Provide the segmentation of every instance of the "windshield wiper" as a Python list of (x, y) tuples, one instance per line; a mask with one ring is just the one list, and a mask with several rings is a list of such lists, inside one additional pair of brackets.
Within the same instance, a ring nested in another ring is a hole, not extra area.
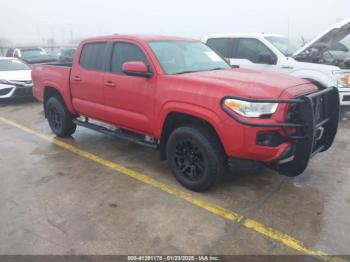
[(216, 68), (210, 69), (207, 71), (213, 71), (227, 69), (225, 68), (220, 67)]
[(181, 74), (192, 73), (197, 72), (210, 71), (221, 70), (226, 68), (219, 67), (217, 68), (216, 68), (205, 70), (193, 70), (183, 71), (173, 74), (176, 75)]
[(188, 73), (201, 72), (198, 70), (190, 70), (186, 71), (183, 71), (175, 73), (174, 75), (184, 74)]

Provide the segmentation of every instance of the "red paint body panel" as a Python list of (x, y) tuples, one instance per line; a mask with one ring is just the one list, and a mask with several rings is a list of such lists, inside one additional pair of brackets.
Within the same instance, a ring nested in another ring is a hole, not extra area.
[[(221, 99), (226, 96), (231, 96), (247, 98), (263, 98), (267, 99), (290, 98), (316, 91), (317, 87), (308, 81), (281, 74), (242, 69), (232, 69), (202, 72), (179, 75), (165, 75), (152, 51), (146, 41), (161, 40), (184, 40), (197, 41), (192, 39), (161, 36), (116, 36), (111, 36), (87, 39), (80, 44), (73, 60), (72, 68), (48, 65), (33, 66), (32, 76), (34, 84), (33, 93), (38, 100), (43, 101), (44, 90), (48, 87), (55, 88), (62, 96), (70, 112), (89, 117), (140, 133), (150, 135), (156, 138), (160, 138), (164, 123), (168, 115), (173, 112), (188, 114), (205, 120), (214, 127), (224, 147), (226, 154), (231, 157), (267, 162), (273, 161), (279, 158), (290, 143), (284, 143), (277, 147), (266, 147), (256, 145), (256, 132), (274, 130), (281, 132), (279, 128), (252, 127), (241, 124), (227, 115), (220, 106)], [(99, 41), (113, 42), (118, 41), (134, 43), (143, 51), (152, 68), (153, 76), (148, 78), (103, 72), (95, 72), (84, 69), (79, 64), (80, 53), (84, 44)], [(287, 105), (280, 104), (275, 114), (269, 119), (254, 118), (249, 120), (261, 123), (283, 123), (287, 110)]]

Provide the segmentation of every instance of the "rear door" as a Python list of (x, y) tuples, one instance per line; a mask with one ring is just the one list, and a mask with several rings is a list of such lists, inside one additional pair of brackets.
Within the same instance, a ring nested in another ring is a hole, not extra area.
[(151, 68), (152, 68), (146, 55), (142, 47), (136, 43), (124, 41), (113, 42), (111, 49), (111, 59), (109, 69), (104, 78), (104, 92), (105, 96), (106, 112), (109, 118), (109, 122), (113, 123), (116, 125), (138, 132), (152, 134), (152, 129), (151, 120), (153, 116), (154, 104), (153, 100), (154, 94), (154, 87), (155, 77), (148, 78), (137, 76), (129, 76), (123, 73), (122, 66), (125, 62), (137, 61), (141, 61)]
[(79, 61), (76, 61), (72, 67), (70, 83), (71, 83), (71, 92), (74, 109), (82, 115), (101, 120), (105, 120), (104, 104), (103, 85), (104, 75), (106, 70), (107, 54), (107, 42), (93, 42), (91, 43), (86, 43), (82, 48)]

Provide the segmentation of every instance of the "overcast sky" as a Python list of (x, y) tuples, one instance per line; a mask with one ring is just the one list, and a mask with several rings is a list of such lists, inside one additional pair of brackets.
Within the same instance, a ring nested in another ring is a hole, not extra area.
[(144, 34), (162, 34), (190, 36), (200, 38), (208, 34), (228, 32), (262, 32), (279, 33), (287, 35), (294, 39), (298, 39), (302, 35), (308, 39), (320, 33), (342, 19), (350, 17), (350, 0), (212, 0), (138, 0), (58, 0), (0, 0), (0, 37), (5, 37), (16, 43), (26, 44), (45, 41), (49, 38), (55, 38), (58, 43), (68, 42), (72, 37), (76, 38), (117, 33)]

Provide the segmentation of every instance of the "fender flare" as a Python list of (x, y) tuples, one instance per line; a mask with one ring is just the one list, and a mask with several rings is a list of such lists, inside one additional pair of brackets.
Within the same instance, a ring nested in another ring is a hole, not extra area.
[(54, 82), (49, 81), (45, 81), (43, 84), (44, 88), (43, 89), (43, 98), (44, 98), (47, 88), (51, 88), (55, 90), (58, 94), (60, 94), (63, 99), (66, 106), (69, 112), (73, 114), (76, 114), (76, 112), (74, 109), (71, 98), (70, 94), (66, 94), (64, 91), (63, 93), (60, 87), (59, 89), (59, 85), (58, 85)]
[(213, 127), (217, 134), (220, 140), (223, 141), (222, 139), (223, 135), (220, 126), (223, 120), (227, 118), (225, 114), (225, 118), (221, 118), (213, 111), (205, 107), (183, 102), (171, 101), (163, 105), (158, 116), (158, 121), (156, 125), (156, 137), (160, 138), (162, 133), (163, 127), (168, 116), (172, 113), (178, 113), (187, 115), (201, 119), (209, 123)]

